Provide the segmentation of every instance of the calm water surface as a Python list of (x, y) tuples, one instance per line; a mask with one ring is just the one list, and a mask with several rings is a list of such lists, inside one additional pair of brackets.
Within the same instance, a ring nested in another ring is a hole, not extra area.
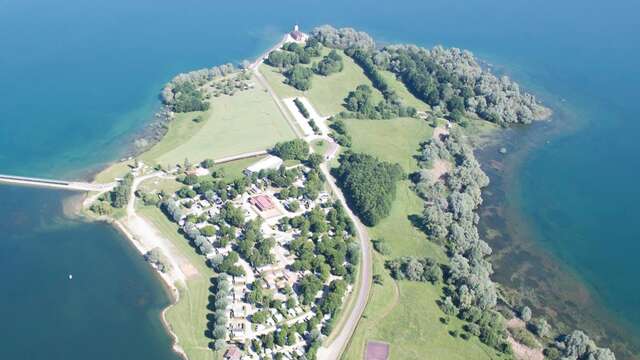
[[(640, 245), (637, 227), (633, 225), (640, 194), (637, 189), (639, 148), (636, 91), (640, 78), (639, 2), (635, 1), (528, 1), (520, 0), (416, 1), (310, 1), (301, 6), (299, 1), (233, 3), (198, 0), (80, 1), (0, 0), (0, 173), (78, 178), (121, 156), (132, 135), (146, 123), (157, 106), (158, 89), (177, 72), (256, 56), (296, 21), (307, 28), (324, 23), (361, 28), (385, 42), (412, 42), (427, 46), (439, 44), (469, 48), (554, 104), (562, 105), (571, 116), (557, 117), (556, 122), (572, 123), (569, 130), (542, 132), (528, 152), (503, 159), (509, 175), (500, 189), (510, 195), (501, 201), (503, 238), (533, 245), (564, 264), (581, 286), (568, 285), (567, 289), (587, 289), (580, 296), (595, 299), (593, 311), (584, 311), (606, 322), (623, 324), (610, 314), (620, 314), (630, 321), (626, 339), (638, 339), (640, 319), (638, 269), (633, 265)], [(48, 343), (48, 358), (60, 359), (96, 357), (84, 345), (97, 343), (113, 352), (105, 358), (170, 358), (168, 340), (157, 320), (160, 307), (168, 302), (156, 280), (116, 233), (106, 226), (66, 220), (58, 213), (63, 193), (2, 187), (0, 211), (2, 274), (9, 280), (3, 284), (0, 307), (18, 328), (2, 336), (4, 355), (20, 358), (45, 358), (27, 345)], [(509, 229), (522, 222), (529, 231), (519, 234)], [(498, 264), (498, 278), (505, 278), (509, 268)], [(117, 330), (129, 327), (131, 336), (117, 336)], [(78, 275), (70, 283), (65, 275), (72, 271)], [(511, 147), (520, 148), (522, 140), (515, 140)]]

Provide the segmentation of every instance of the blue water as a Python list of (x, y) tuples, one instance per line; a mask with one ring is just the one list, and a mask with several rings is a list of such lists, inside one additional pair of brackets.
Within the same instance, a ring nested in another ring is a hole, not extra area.
[[(369, 1), (250, 1), (242, 3), (195, 0), (82, 1), (78, 0), (0, 0), (0, 173), (75, 178), (121, 156), (132, 135), (146, 123), (157, 106), (158, 89), (177, 72), (254, 57), (297, 21), (305, 28), (324, 23), (357, 27), (384, 41), (465, 47), (502, 68), (549, 100), (567, 99), (563, 104), (577, 115), (581, 129), (555, 137), (549, 145), (536, 148), (524, 159), (514, 185), (519, 196), (514, 206), (528, 218), (537, 235), (533, 240), (548, 249), (579, 274), (612, 311), (640, 321), (638, 272), (633, 266), (638, 247), (638, 229), (633, 224), (634, 206), (640, 199), (634, 183), (638, 178), (638, 152), (635, 88), (640, 81), (640, 38), (637, 1), (599, 1), (591, 0), (543, 1), (503, 0), (451, 2), (446, 0), (377, 2)], [(30, 207), (19, 202), (1, 211), (0, 222), (8, 232), (29, 231), (5, 225), (12, 214)], [(110, 229), (75, 222), (67, 237), (76, 239), (84, 230), (105, 235)], [(63, 258), (70, 255), (52, 245), (50, 256)], [(44, 197), (38, 199), (53, 208), (61, 199)], [(82, 336), (66, 340), (69, 348), (82, 344)], [(72, 253), (80, 257), (93, 250), (80, 247)], [(36, 301), (42, 294), (35, 288), (28, 295)], [(0, 241), (0, 253), (7, 253), (9, 244)], [(2, 273), (18, 277), (18, 268)], [(43, 300), (33, 306), (54, 306)], [(0, 297), (1, 309), (6, 297)]]

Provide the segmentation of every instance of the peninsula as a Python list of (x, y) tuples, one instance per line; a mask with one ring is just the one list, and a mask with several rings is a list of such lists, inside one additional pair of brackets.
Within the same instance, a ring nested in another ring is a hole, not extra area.
[(469, 51), (436, 47), (430, 50), (411, 45), (377, 46), (368, 34), (349, 28), (318, 27), (306, 35), (297, 26), (257, 60), (237, 66), (229, 64), (178, 75), (162, 89), (163, 107), (144, 135), (136, 141), (137, 154), (100, 172), (84, 203), (87, 215), (115, 223), (160, 275), (176, 300), (162, 315), (177, 352), (187, 359), (389, 359), (492, 359), (615, 359), (611, 351), (596, 346), (583, 332), (552, 328), (552, 321), (521, 303), (512, 303), (491, 279), (490, 248), (477, 234), (478, 210), (488, 179), (475, 159), (471, 140), (513, 124), (526, 124), (549, 117), (551, 112), (507, 77), (499, 78), (483, 68)]

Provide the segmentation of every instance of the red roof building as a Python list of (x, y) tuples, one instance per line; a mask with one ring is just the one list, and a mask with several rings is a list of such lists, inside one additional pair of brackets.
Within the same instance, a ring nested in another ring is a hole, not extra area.
[(275, 205), (269, 196), (265, 195), (259, 195), (249, 199), (249, 202), (253, 205), (257, 207), (260, 211), (266, 211), (275, 208)]
[(231, 360), (239, 360), (241, 357), (241, 351), (235, 346), (230, 346), (226, 351), (224, 355), (224, 359)]
[(296, 24), (294, 27), (293, 31), (290, 32), (291, 37), (295, 40), (298, 41), (303, 41), (304, 39), (304, 35), (303, 33), (299, 31), (299, 26)]

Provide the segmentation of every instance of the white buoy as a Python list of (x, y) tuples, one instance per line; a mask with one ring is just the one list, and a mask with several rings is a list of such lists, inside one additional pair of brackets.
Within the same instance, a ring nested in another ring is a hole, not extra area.
[(71, 274), (68, 275), (69, 280), (73, 279), (73, 275)]

